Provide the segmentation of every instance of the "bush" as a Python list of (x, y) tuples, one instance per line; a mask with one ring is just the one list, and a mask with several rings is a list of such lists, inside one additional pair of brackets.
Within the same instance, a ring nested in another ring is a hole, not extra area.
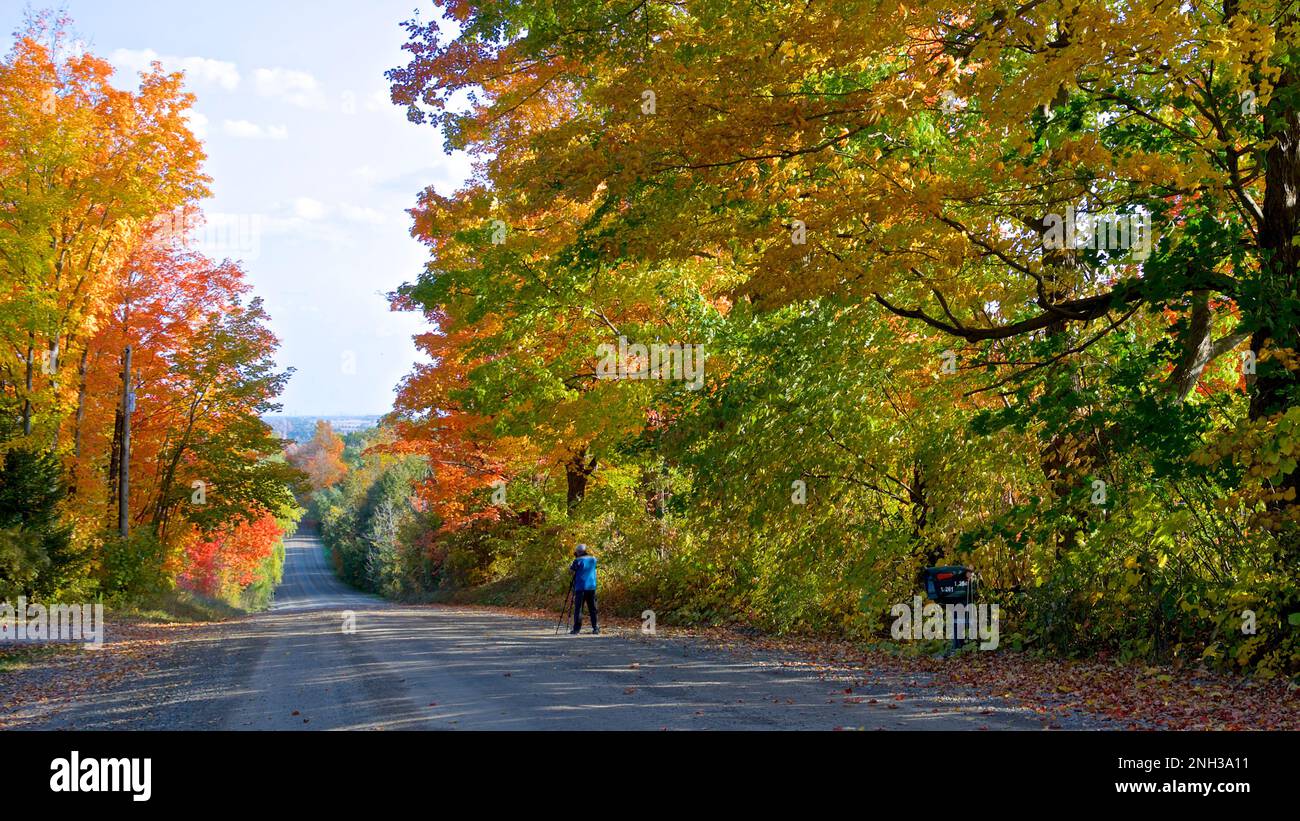
[(136, 602), (157, 596), (173, 588), (173, 575), (169, 566), (174, 558), (166, 545), (159, 540), (152, 528), (134, 529), (126, 540), (115, 534), (105, 536), (102, 549), (102, 591), (112, 600), (120, 602)]

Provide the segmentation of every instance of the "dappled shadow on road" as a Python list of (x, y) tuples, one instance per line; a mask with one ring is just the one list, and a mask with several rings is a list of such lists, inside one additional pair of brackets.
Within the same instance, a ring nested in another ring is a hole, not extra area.
[[(150, 625), (132, 627), (133, 639), (107, 643), (102, 650), (68, 654), (47, 665), (23, 671), (5, 684), (5, 701), (18, 701), (18, 707), (5, 717), (17, 726), (47, 729), (114, 729), (171, 728), (218, 729), (228, 711), (237, 708), (239, 701), (235, 679), (249, 668), (251, 647), (224, 639), (230, 624)], [(150, 646), (147, 652), (138, 652), (133, 645), (142, 643)], [(115, 630), (110, 624), (109, 633), (113, 637)]]
[(113, 682), (94, 698), (29, 714), (29, 725), (56, 727), (194, 729), (573, 729), (922, 729), (1039, 728), (1041, 720), (1030, 711), (996, 700), (932, 687), (924, 674), (825, 667), (773, 652), (712, 646), (698, 639), (648, 636), (618, 627), (600, 635), (555, 635), (553, 622), (473, 608), (395, 605), (345, 587), (330, 571), (318, 539), (307, 533), (288, 542), (284, 579), (270, 613), (193, 629), (151, 668)]
[[(556, 637), (548, 623), (484, 611), (437, 607), (396, 607), (357, 614), (355, 634), (346, 634), (319, 614), (309, 623), (282, 624), (275, 628), (277, 652), (265, 654), (259, 680), (280, 684), (255, 695), (268, 708), (257, 714), (244, 713), (243, 726), (534, 729), (749, 729), (857, 727), (927, 729), (1038, 727), (1038, 720), (1024, 711), (960, 695), (930, 693), (923, 680), (898, 674), (864, 681), (858, 672), (822, 668), (769, 654), (755, 659), (677, 639), (659, 639), (631, 633)], [(303, 656), (326, 662), (303, 668)]]

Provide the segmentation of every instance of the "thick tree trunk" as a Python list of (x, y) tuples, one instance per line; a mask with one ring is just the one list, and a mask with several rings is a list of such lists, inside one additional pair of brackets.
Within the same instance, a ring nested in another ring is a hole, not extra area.
[[(1265, 184), (1259, 240), (1262, 257), (1262, 291), (1257, 307), (1257, 328), (1251, 340), (1251, 348), (1257, 357), (1267, 348), (1300, 352), (1300, 317), (1295, 306), (1300, 297), (1300, 247), (1295, 244), (1300, 216), (1300, 116), (1295, 107), (1294, 97), (1300, 93), (1300, 74), (1293, 63), (1282, 72), (1264, 116), (1269, 137), (1274, 143), (1265, 156)], [(1296, 373), (1286, 367), (1281, 358), (1270, 358), (1259, 362), (1250, 405), (1251, 420), (1263, 419), (1285, 411), (1296, 404), (1298, 387)], [(1277, 490), (1283, 492), (1296, 488), (1300, 478), (1295, 471), (1283, 478)], [(1293, 553), (1300, 549), (1300, 537), (1293, 526), (1291, 536), (1286, 539)], [(1275, 512), (1285, 514), (1295, 507), (1296, 500), (1277, 502)], [(1292, 15), (1278, 26), (1294, 24), (1297, 18)]]
[(919, 462), (914, 465), (910, 484), (907, 488), (909, 500), (911, 504), (912, 532), (912, 542), (924, 557), (924, 563), (926, 567), (936, 565), (943, 555), (943, 546), (935, 542), (926, 543), (926, 532), (931, 508), (927, 495), (927, 485), (923, 466)]
[(584, 448), (565, 464), (567, 488), (567, 509), (572, 510), (584, 498), (589, 478), (596, 468), (597, 460), (594, 456), (589, 463), (586, 458), (586, 451)]

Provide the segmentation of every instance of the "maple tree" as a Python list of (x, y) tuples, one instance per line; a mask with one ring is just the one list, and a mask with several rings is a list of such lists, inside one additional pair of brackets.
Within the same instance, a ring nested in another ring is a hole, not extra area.
[[(6, 384), (20, 406), (24, 434), (57, 438), (63, 408), (82, 395), (87, 339), (93, 333), (116, 270), (154, 217), (205, 196), (207, 179), (199, 170), (203, 154), (184, 117), (194, 97), (183, 90), (181, 76), (157, 69), (142, 74), (138, 92), (117, 90), (111, 83), (113, 69), (106, 61), (72, 48), (66, 30), (67, 21), (47, 14), (36, 16), (0, 69), (0, 142), (5, 230), (0, 236), (0, 258), (5, 261), (8, 291), (4, 306)], [(68, 378), (66, 363), (77, 363), (76, 378)]]
[[(431, 358), (408, 378), (396, 408), (400, 446), (429, 455), (434, 472), (419, 492), (445, 512), (443, 550), (489, 529), (517, 563), (544, 521), (561, 525), (564, 538), (610, 543), (627, 560), (613, 587), (631, 599), (690, 603), (685, 619), (740, 614), (782, 627), (877, 630), (877, 606), (912, 588), (919, 565), (954, 558), (978, 564), (1034, 641), (1065, 649), (1118, 643), (1134, 654), (1187, 654), (1271, 671), (1296, 668), (1296, 591), (1286, 582), (1300, 561), (1294, 449), (1297, 276), (1297, 94), (1297, 4), (1281, 0), (1186, 6), (1101, 0), (1040, 3), (826, 3), (448, 2), (442, 19), (408, 22), (410, 63), (391, 71), (393, 101), (475, 159), (475, 177), (450, 196), (427, 188), (411, 213), (432, 257), (425, 274), (393, 295), (395, 308), (424, 311), (436, 328), (419, 341)], [(597, 347), (618, 340), (702, 343), (710, 356), (704, 391), (673, 381), (600, 379)], [(1236, 630), (1242, 607), (1269, 613), (1258, 636)], [(837, 572), (809, 568), (802, 554), (814, 547), (832, 554)], [(507, 480), (504, 506), (486, 490)]]
[(313, 488), (317, 490), (329, 487), (341, 480), (346, 472), (346, 467), (342, 460), (344, 441), (336, 434), (328, 421), (320, 420), (317, 424), (312, 438), (306, 442), (291, 446), (286, 451), (287, 460), (307, 475)]
[[(198, 201), (207, 194), (202, 148), (186, 119), (194, 98), (184, 87), (184, 76), (154, 65), (136, 77), (136, 89), (117, 87), (112, 66), (72, 40), (66, 17), (35, 12), (0, 65), (0, 325), (0, 402), (6, 422), (0, 432), (6, 494), (30, 493), (34, 482), (55, 490), (28, 515), (6, 521), (10, 563), (4, 574), (29, 593), (133, 596), (162, 591), (178, 581), (229, 597), (253, 582), (252, 565), (274, 568), (273, 547), (295, 516), (294, 492), (301, 474), (279, 459), (282, 444), (262, 420), (289, 377), (273, 363), (278, 344), (238, 262), (209, 260), (189, 247), (189, 230), (202, 222)], [(131, 348), (131, 487), (128, 539), (114, 533), (124, 428), (123, 375), (126, 348)]]
[(246, 519), (237, 520), (204, 535), (196, 534), (186, 546), (186, 565), (179, 580), (181, 584), (211, 596), (241, 591), (254, 582), (258, 572), (273, 554), (285, 531), (268, 511), (261, 511)]

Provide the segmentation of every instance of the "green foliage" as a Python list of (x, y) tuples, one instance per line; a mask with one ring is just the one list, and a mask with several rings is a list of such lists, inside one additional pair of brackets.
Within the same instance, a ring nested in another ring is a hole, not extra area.
[(0, 475), (0, 601), (21, 594), (29, 597), (52, 595), (74, 584), (86, 567), (85, 557), (73, 548), (72, 528), (59, 520), (59, 507), (65, 495), (60, 464), (52, 454), (38, 453), (19, 446), (4, 452)]
[[(1012, 401), (972, 409), (957, 387), (933, 377), (919, 390), (916, 377), (936, 360), (930, 341), (900, 334), (881, 311), (817, 301), (758, 316), (739, 309), (711, 328), (713, 362), (726, 361), (727, 379), (717, 390), (687, 395), (656, 384), (654, 400), (671, 409), (672, 427), (629, 435), (609, 451), (580, 506), (566, 509), (561, 482), (516, 479), (508, 485), (512, 516), (445, 533), (413, 516), (382, 549), (364, 539), (415, 484), (378, 468), (375, 453), (354, 460), (354, 471), (340, 487), (316, 498), (346, 578), (368, 589), (399, 594), (554, 607), (567, 579), (564, 569), (576, 542), (593, 545), (600, 561), (602, 605), (631, 618), (650, 608), (664, 624), (742, 624), (769, 631), (848, 636), (874, 642), (888, 639), (889, 607), (918, 594), (917, 572), (928, 564), (964, 562), (980, 570), (985, 598), (1001, 605), (1006, 646), (1077, 657), (1106, 652), (1120, 658), (1197, 663), (1270, 675), (1295, 669), (1298, 630), (1284, 622), (1297, 605), (1270, 539), (1250, 527), (1251, 510), (1232, 496), (1241, 471), (1188, 458), (1218, 426), (1243, 412), (1231, 395), (1211, 394), (1179, 404), (1147, 376), (1162, 336), (1116, 335), (1067, 374), (1045, 369), (1011, 388)], [(422, 576), (408, 573), (406, 586), (375, 582), (373, 567), (406, 567), (396, 558), (424, 543)], [(1098, 456), (1074, 454), (1057, 466), (1046, 442), (1099, 442)], [(1243, 633), (1241, 613), (1256, 613), (1258, 632)], [(1094, 503), (1094, 479), (1106, 482), (1105, 503)], [(795, 481), (807, 485), (803, 504), (793, 501)]]
[(42, 543), (40, 535), (27, 530), (21, 526), (0, 529), (0, 601), (11, 601), (26, 595), (34, 589), (38, 578), (49, 569), (51, 563)]
[[(471, 182), (448, 196), (427, 189), (413, 210), (415, 232), (431, 249), (425, 272), (394, 295), (395, 308), (420, 311), (437, 329), (418, 340), (427, 358), (401, 388), (394, 418), (403, 446), (427, 457), (432, 476), (413, 489), (444, 521), (417, 536), (433, 566), (433, 594), (541, 601), (554, 587), (575, 541), (597, 546), (606, 605), (629, 616), (653, 608), (661, 620), (883, 638), (890, 604), (911, 599), (924, 566), (960, 562), (978, 570), (983, 596), (1001, 604), (1012, 644), (1070, 657), (1097, 654), (1297, 674), (1295, 576), (1300, 547), (1300, 274), (1294, 197), (1300, 175), (1285, 148), (1297, 142), (1294, 3), (1218, 6), (1111, 2), (982, 6), (689, 2), (619, 16), (618, 4), (510, 0), (457, 4), (457, 32), (411, 23), (410, 63), (389, 73), (396, 102), (481, 160)], [(615, 341), (703, 344), (710, 363), (703, 383), (611, 378), (600, 351)], [(373, 498), (356, 488), (335, 499), (342, 542), (372, 528)], [(1081, 215), (1090, 226), (1071, 242), (1055, 232)], [(339, 555), (354, 575), (365, 563)]]
[(124, 539), (115, 534), (104, 536), (102, 550), (101, 589), (110, 600), (120, 602), (140, 601), (163, 594), (174, 587), (173, 577), (169, 567), (169, 553), (166, 543), (160, 540), (151, 528), (142, 527), (132, 530), (128, 538)]
[(370, 447), (389, 434), (381, 429), (350, 434), (344, 456), (350, 468), (342, 482), (316, 492), (309, 503), (309, 515), (318, 521), (321, 534), (339, 576), (358, 588), (397, 598), (417, 595), (431, 588), (433, 571), (427, 556), (419, 546), (419, 533), (429, 528), (429, 520), (412, 507), (412, 487), (427, 471), (418, 457), (396, 457)]
[[(285, 556), (284, 542), (280, 541), (275, 546), (272, 553), (259, 566), (253, 583), (239, 592), (238, 606), (246, 611), (257, 611), (266, 609), (270, 604), (275, 589), (282, 579)], [(286, 538), (292, 533), (286, 533)]]

